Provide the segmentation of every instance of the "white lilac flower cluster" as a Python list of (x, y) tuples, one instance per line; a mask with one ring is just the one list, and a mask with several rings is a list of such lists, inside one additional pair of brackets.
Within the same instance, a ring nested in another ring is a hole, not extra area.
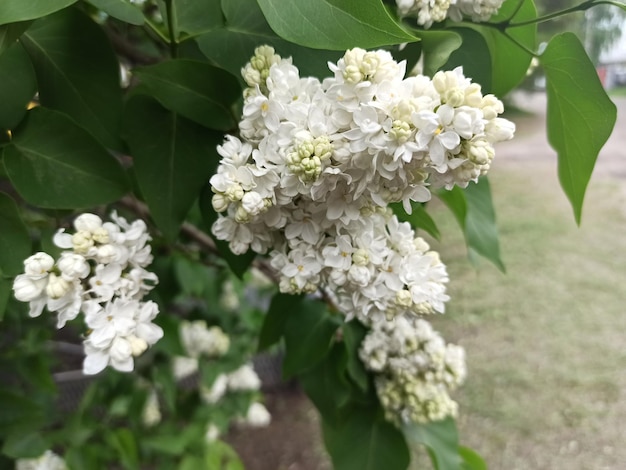
[(504, 111), (502, 103), (492, 95), (482, 95), (480, 86), (464, 77), (461, 69), (438, 73), (431, 79), (425, 76), (405, 77), (405, 62), (396, 62), (387, 51), (350, 50), (335, 64), (328, 64), (334, 75), (322, 81), (312, 77), (302, 78), (290, 59), (281, 59), (270, 46), (261, 46), (242, 73), (249, 87), (246, 91), (239, 138), (230, 135), (218, 149), (222, 158), (216, 174), (211, 178), (214, 208), (220, 215), (211, 229), (218, 239), (229, 241), (230, 250), (239, 255), (250, 248), (257, 253), (270, 253), (272, 266), (280, 273), (280, 291), (290, 293), (313, 292), (323, 285), (338, 295), (338, 302), (348, 318), (357, 316), (364, 322), (400, 314), (443, 312), (447, 277), (444, 266), (423, 240), (416, 237), (409, 224), (400, 223), (386, 206), (399, 201), (409, 213), (412, 203), (430, 200), (430, 187), (466, 186), (488, 170), (494, 154), (493, 143), (513, 137), (514, 124), (497, 116)]
[(176, 356), (173, 360), (173, 374), (176, 379), (180, 380), (193, 374), (199, 370), (199, 360), (201, 357), (210, 358), (218, 358), (226, 354), (230, 346), (230, 338), (219, 326), (213, 326), (209, 328), (204, 320), (186, 321), (181, 322), (179, 329), (179, 333), (182, 346), (186, 353), (186, 356)]
[(145, 223), (139, 219), (131, 224), (114, 212), (111, 216), (112, 222), (104, 222), (95, 214), (83, 213), (74, 220), (75, 233), (69, 234), (60, 229), (53, 239), (55, 245), (64, 250), (56, 261), (48, 253), (40, 252), (24, 260), (25, 272), (16, 277), (12, 288), (17, 300), (30, 303), (30, 317), (38, 317), (42, 312), (44, 307), (57, 314), (57, 328), (62, 328), (67, 322), (76, 318), (82, 310), (88, 330), (84, 341), (85, 357), (83, 368), (84, 374), (96, 374), (109, 365), (120, 371), (131, 371), (134, 367), (134, 357), (138, 356), (162, 337), (163, 330), (152, 322), (158, 313), (158, 307), (155, 302), (142, 300), (158, 281), (157, 276), (145, 269), (152, 261), (151, 249), (148, 243), (150, 239)]
[[(257, 392), (261, 386), (261, 381), (250, 362), (231, 372), (219, 374), (215, 379), (211, 387), (201, 386), (200, 393), (204, 402), (213, 405), (217, 403), (229, 392)], [(263, 404), (257, 401), (253, 401), (249, 406), (245, 416), (241, 416), (236, 419), (236, 424), (245, 425), (251, 427), (264, 427), (270, 424), (271, 418), (270, 414)]]
[(367, 369), (374, 372), (377, 393), (386, 414), (386, 418), (400, 426), (409, 423), (420, 423), (441, 420), (449, 416), (456, 416), (457, 404), (450, 397), (449, 393), (454, 390), (463, 382), (466, 375), (465, 357), (463, 348), (452, 344), (446, 344), (440, 335), (433, 329), (429, 323), (421, 319), (396, 318), (394, 322), (379, 323), (367, 334), (361, 346), (360, 356)]
[(418, 25), (428, 28), (434, 23), (442, 22), (447, 18), (457, 22), (462, 21), (464, 17), (468, 17), (475, 22), (481, 22), (486, 21), (496, 14), (504, 1), (505, 0), (396, 0), (396, 5), (401, 16), (416, 16)]
[(19, 459), (16, 461), (15, 470), (67, 470), (68, 468), (63, 458), (56, 454), (50, 450), (46, 450), (40, 457), (32, 459)]

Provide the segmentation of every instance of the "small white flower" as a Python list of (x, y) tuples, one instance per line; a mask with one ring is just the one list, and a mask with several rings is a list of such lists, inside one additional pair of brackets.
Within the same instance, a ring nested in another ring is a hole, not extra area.
[(46, 253), (42, 252), (38, 252), (24, 260), (25, 274), (29, 276), (32, 279), (40, 279), (46, 277), (54, 265), (54, 259)]
[(13, 285), (13, 291), (16, 299), (22, 302), (29, 302), (34, 301), (41, 297), (45, 292), (48, 281), (48, 277), (34, 279), (30, 276), (26, 274), (21, 274), (15, 277)]
[(84, 231), (93, 233), (94, 232), (102, 227), (102, 219), (98, 216), (94, 214), (88, 213), (83, 213), (77, 217), (74, 221), (73, 225), (77, 231)]
[(79, 279), (83, 279), (89, 275), (90, 271), (90, 266), (84, 256), (76, 253), (64, 252), (57, 263), (57, 266), (61, 272), (63, 278), (69, 281)]
[(46, 293), (49, 298), (54, 299), (59, 299), (66, 295), (71, 289), (71, 284), (66, 280), (62, 277), (60, 277), (53, 273), (48, 276), (48, 282), (46, 288)]
[(269, 425), (271, 421), (271, 416), (269, 412), (264, 405), (258, 402), (254, 402), (249, 407), (245, 418), (245, 422), (248, 426), (255, 427), (265, 427)]
[(261, 385), (261, 382), (258, 376), (254, 370), (251, 364), (245, 364), (238, 369), (228, 374), (228, 389), (235, 391), (244, 391), (249, 390), (254, 391), (259, 389)]
[(219, 374), (214, 381), (210, 389), (205, 387), (201, 387), (201, 393), (202, 399), (206, 402), (210, 404), (214, 404), (218, 402), (226, 393), (228, 389), (229, 380), (226, 374)]
[(33, 459), (17, 459), (15, 466), (15, 470), (67, 470), (67, 466), (65, 462), (61, 457), (50, 450), (46, 450), (40, 457)]

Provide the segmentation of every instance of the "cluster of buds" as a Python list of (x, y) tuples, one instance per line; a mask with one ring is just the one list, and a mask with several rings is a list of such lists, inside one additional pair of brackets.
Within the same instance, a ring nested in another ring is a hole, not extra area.
[(392, 322), (377, 324), (366, 336), (361, 346), (360, 356), (367, 369), (374, 373), (377, 393), (388, 419), (399, 426), (410, 423), (420, 423), (441, 420), (449, 416), (456, 416), (458, 406), (450, 397), (449, 393), (454, 390), (464, 381), (466, 370), (464, 351), (461, 347), (451, 344), (446, 344), (440, 335), (425, 321), (420, 319), (412, 320), (399, 318)]
[(396, 0), (396, 5), (401, 16), (416, 16), (418, 25), (428, 28), (434, 23), (442, 22), (448, 18), (453, 21), (460, 22), (466, 17), (470, 18), (473, 22), (483, 22), (488, 20), (497, 13), (504, 0)]
[(134, 357), (138, 356), (162, 337), (162, 329), (152, 322), (158, 313), (158, 307), (154, 302), (141, 300), (159, 281), (155, 274), (144, 269), (153, 261), (149, 244), (150, 239), (145, 223), (140, 220), (130, 223), (115, 213), (111, 215), (112, 222), (104, 222), (96, 214), (84, 213), (74, 220), (74, 234), (68, 234), (61, 228), (53, 238), (55, 245), (64, 250), (57, 260), (45, 252), (36, 253), (24, 261), (25, 272), (14, 279), (13, 289), (16, 299), (28, 303), (30, 317), (40, 316), (44, 308), (57, 314), (57, 328), (61, 328), (69, 321), (74, 320), (82, 311), (87, 329), (84, 347), (86, 355), (83, 365), (84, 374), (96, 374), (109, 365), (120, 371), (131, 371), (134, 367)]

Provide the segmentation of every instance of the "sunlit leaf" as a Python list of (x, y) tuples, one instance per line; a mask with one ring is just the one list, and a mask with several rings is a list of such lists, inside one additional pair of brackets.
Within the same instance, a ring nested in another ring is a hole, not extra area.
[(558, 172), (561, 185), (572, 205), (576, 221), (580, 223), (585, 192), (599, 152), (610, 136), (616, 120), (616, 107), (608, 97), (599, 79), (595, 69), (578, 38), (572, 33), (563, 33), (552, 38), (540, 59), (546, 75), (547, 107), (547, 130), (549, 143), (558, 153)]
[(357, 46), (364, 48), (371, 48), (414, 41), (414, 37), (405, 30), (391, 17), (381, 1), (343, 0), (293, 0), (286, 2), (279, 0), (259, 0), (259, 4), (271, 28), (280, 36), (288, 41), (312, 48), (343, 50)]
[(4, 164), (11, 182), (23, 198), (29, 203), (45, 208), (69, 209), (90, 207), (111, 202), (119, 198), (127, 191), (128, 185), (126, 176), (119, 162), (103, 148), (94, 137), (68, 117), (62, 113), (41, 107), (37, 107), (29, 111), (26, 117), (14, 132), (11, 144), (6, 147), (4, 153)]

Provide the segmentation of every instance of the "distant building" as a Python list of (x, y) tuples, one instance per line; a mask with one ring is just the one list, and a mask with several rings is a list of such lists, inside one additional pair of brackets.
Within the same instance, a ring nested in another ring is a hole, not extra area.
[(621, 39), (607, 52), (601, 54), (597, 69), (602, 82), (606, 89), (610, 89), (619, 86), (626, 86), (626, 37), (624, 34)]

